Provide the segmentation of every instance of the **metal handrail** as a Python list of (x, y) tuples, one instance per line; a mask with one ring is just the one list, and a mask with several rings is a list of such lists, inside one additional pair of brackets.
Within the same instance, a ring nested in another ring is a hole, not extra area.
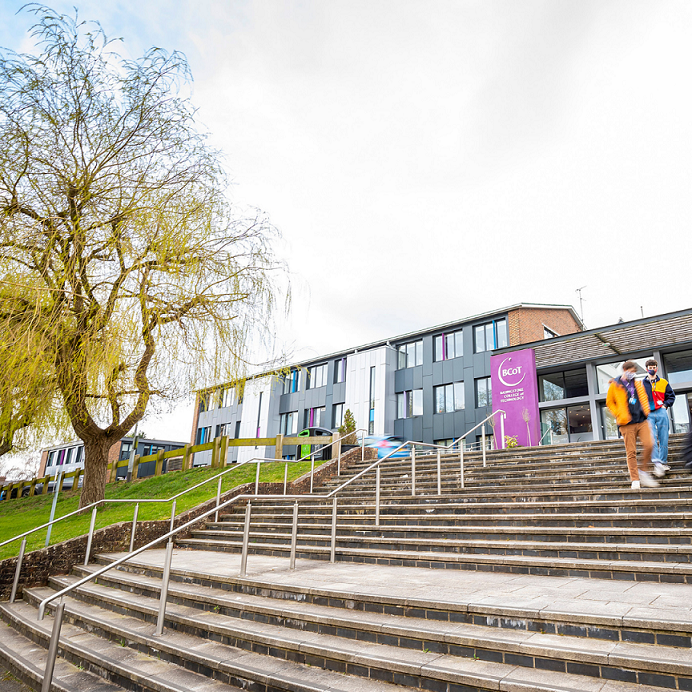
[[(218, 518), (218, 511), (243, 500), (247, 500), (242, 547), (240, 576), (245, 576), (246, 572), (251, 511), (251, 501), (261, 496), (256, 495), (239, 495), (220, 504), (218, 493), (216, 506), (174, 529), (174, 510), (171, 519), (171, 529), (164, 535), (135, 550), (131, 549), (128, 554), (88, 575), (59, 591), (47, 597), (40, 602), (38, 612), (38, 619), (43, 620), (47, 605), (57, 599), (61, 600), (56, 610), (49, 648), (48, 658), (43, 680), (42, 692), (49, 692), (57, 653), (64, 610), (63, 598), (77, 588), (97, 578), (109, 570), (119, 566), (139, 554), (167, 540), (156, 632), (156, 636), (162, 635), (163, 630), (172, 557), (173, 541), (174, 536), (213, 514)], [(303, 495), (283, 495), (284, 499), (294, 499), (293, 521), (291, 547), (291, 568), (295, 568), (295, 554), (297, 537), (298, 501), (332, 499), (332, 527), (330, 561), (334, 561), (336, 552), (337, 494), (356, 480), (376, 468), (376, 525), (379, 525), (380, 503), (380, 472), (381, 464), (415, 441), (406, 441), (326, 495), (312, 495), (312, 475), (314, 475), (314, 452), (310, 453), (313, 459), (313, 467), (311, 471), (311, 496), (307, 498)], [(437, 448), (438, 495), (441, 493), (440, 478), (440, 459), (442, 450), (452, 446), (424, 444)], [(262, 459), (253, 459), (241, 464), (257, 462), (259, 478), (259, 468), (262, 461), (276, 461), (288, 464), (290, 460)], [(234, 466), (200, 483), (196, 487), (216, 479), (239, 466)], [(412, 462), (415, 466), (415, 447), (412, 456)], [(462, 468), (462, 488), (463, 486), (463, 466)], [(362, 443), (364, 456), (364, 439)]]
[(550, 440), (551, 440), (550, 444), (552, 444), (552, 431), (553, 433), (552, 427), (549, 426), (546, 431), (542, 436), (538, 443), (538, 446), (540, 446), (548, 433), (550, 433)]

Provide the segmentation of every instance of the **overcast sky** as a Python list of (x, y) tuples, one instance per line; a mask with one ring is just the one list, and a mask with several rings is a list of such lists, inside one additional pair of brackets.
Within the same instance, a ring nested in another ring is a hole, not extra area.
[[(134, 58), (153, 45), (186, 53), (195, 79), (194, 101), (215, 145), (224, 151), (236, 203), (262, 208), (285, 237), (280, 252), (291, 268), (294, 293), (292, 317), (279, 328), (280, 346), (298, 360), (520, 302), (579, 304), (575, 289), (584, 286), (584, 318), (587, 328), (690, 307), (692, 152), (692, 2), (682, 1), (496, 0), (228, 0), (208, 1), (144, 0), (111, 1), (51, 2), (53, 8), (100, 20), (107, 34), (125, 38), (124, 49)], [(0, 45), (16, 49), (24, 48), (31, 15), (16, 12), (25, 0), (0, 0)], [(186, 439), (191, 421), (190, 407), (182, 407), (175, 414), (147, 424), (147, 432), (174, 439)]]

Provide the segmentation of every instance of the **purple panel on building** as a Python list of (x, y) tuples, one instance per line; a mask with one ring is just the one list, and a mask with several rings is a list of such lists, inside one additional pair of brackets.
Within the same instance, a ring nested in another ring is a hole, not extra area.
[(491, 357), (491, 378), (493, 410), (504, 410), (506, 414), (504, 436), (516, 437), (519, 446), (530, 446), (538, 444), (540, 437), (537, 379), (535, 353), (533, 349), (525, 349)]

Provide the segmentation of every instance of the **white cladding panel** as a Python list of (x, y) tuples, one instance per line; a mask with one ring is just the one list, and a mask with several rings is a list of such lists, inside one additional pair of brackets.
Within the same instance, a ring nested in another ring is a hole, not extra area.
[[(268, 423), (272, 382), (272, 377), (268, 376), (247, 381), (245, 388), (242, 410), (242, 416), (240, 428), (240, 438), (246, 438), (263, 437), (268, 435)], [(255, 457), (265, 457), (267, 450), (265, 446), (259, 447), (238, 447), (238, 462), (246, 461)], [(258, 432), (258, 420), (259, 422), (259, 435)]]
[(368, 428), (370, 405), (370, 368), (375, 367), (375, 380), (374, 399), (375, 403), (374, 426), (374, 435), (392, 434), (395, 407), (394, 382), (392, 377), (387, 377), (388, 372), (393, 370), (396, 354), (393, 349), (385, 346), (378, 348), (349, 355), (347, 359), (346, 394), (345, 409), (350, 409), (354, 415), (357, 428)]

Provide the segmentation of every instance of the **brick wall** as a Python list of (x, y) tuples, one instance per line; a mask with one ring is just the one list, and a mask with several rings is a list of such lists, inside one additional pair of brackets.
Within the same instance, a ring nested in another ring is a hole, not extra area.
[(566, 334), (570, 334), (581, 330), (580, 326), (568, 309), (520, 308), (509, 312), (508, 317), (509, 340), (510, 346), (522, 344), (544, 339), (544, 326), (561, 336)]

